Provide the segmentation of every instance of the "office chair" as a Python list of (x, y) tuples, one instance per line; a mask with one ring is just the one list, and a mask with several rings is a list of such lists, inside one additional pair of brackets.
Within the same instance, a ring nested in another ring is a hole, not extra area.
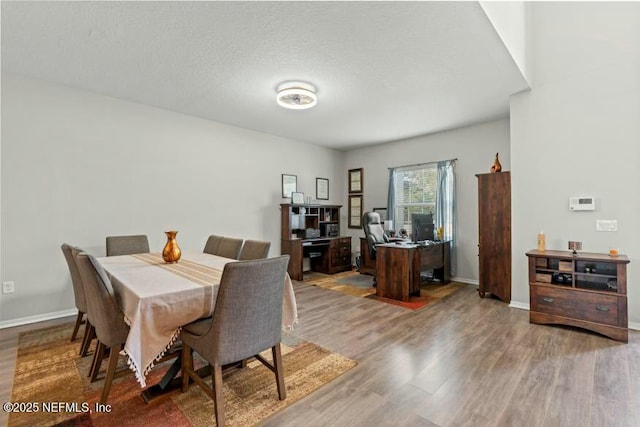
[[(379, 214), (375, 212), (367, 212), (363, 215), (362, 222), (365, 236), (369, 249), (370, 259), (375, 260), (376, 258), (376, 245), (389, 242), (389, 239), (385, 233)], [(374, 273), (373, 280), (373, 286), (375, 287), (378, 279)]]

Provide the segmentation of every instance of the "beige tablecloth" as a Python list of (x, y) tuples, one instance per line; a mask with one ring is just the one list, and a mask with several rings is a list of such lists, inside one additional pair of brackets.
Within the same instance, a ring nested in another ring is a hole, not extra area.
[[(160, 253), (105, 257), (98, 258), (110, 278), (118, 301), (130, 330), (123, 352), (128, 358), (128, 363), (142, 387), (146, 387), (145, 377), (156, 361), (164, 355), (178, 337), (181, 326), (203, 317), (210, 317), (213, 311), (224, 265), (235, 260), (198, 252), (183, 252), (181, 260), (176, 264), (164, 264)], [(297, 308), (291, 280), (287, 274), (285, 281), (283, 304), (283, 329), (291, 330), (297, 322)]]

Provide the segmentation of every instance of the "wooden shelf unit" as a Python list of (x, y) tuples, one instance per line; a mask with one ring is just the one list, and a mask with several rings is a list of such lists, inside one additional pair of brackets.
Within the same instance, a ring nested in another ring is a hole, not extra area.
[(530, 322), (540, 324), (560, 324), (579, 327), (596, 332), (619, 341), (628, 342), (627, 285), (626, 269), (629, 259), (623, 255), (612, 256), (598, 253), (579, 253), (575, 255), (568, 251), (543, 251), (533, 250), (526, 253), (529, 261), (530, 309)]
[[(303, 280), (303, 259), (309, 257), (311, 270), (329, 274), (351, 270), (351, 237), (340, 236), (340, 205), (296, 204), (282, 203), (281, 208), (281, 253), (290, 255), (288, 273), (293, 280)], [(319, 230), (318, 237), (310, 237), (306, 230)], [(329, 235), (331, 227), (337, 229), (336, 235)]]
[(478, 182), (478, 229), (479, 233), (478, 242), (479, 280), (478, 293), (483, 298), (487, 292), (509, 304), (511, 297), (511, 199), (510, 172), (498, 172), (476, 175)]

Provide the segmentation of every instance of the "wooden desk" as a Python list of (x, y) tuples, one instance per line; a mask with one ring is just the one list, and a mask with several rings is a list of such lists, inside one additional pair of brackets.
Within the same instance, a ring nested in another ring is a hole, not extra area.
[(294, 239), (281, 241), (281, 253), (290, 255), (290, 259), (288, 269), (289, 276), (294, 280), (303, 281), (303, 258), (310, 257), (311, 270), (327, 274), (332, 274), (343, 271), (349, 271), (351, 268), (351, 237), (339, 236), (337, 237), (323, 237), (311, 239)]
[(410, 295), (419, 295), (420, 289), (420, 272), (424, 270), (433, 269), (435, 278), (444, 284), (450, 282), (450, 241), (438, 242), (423, 246), (411, 243), (397, 244), (393, 243), (378, 245), (376, 251), (377, 296), (400, 300), (408, 302)]
[(369, 245), (366, 238), (362, 237), (360, 239), (360, 273), (365, 274), (374, 275), (376, 271), (376, 260), (371, 258), (370, 250)]

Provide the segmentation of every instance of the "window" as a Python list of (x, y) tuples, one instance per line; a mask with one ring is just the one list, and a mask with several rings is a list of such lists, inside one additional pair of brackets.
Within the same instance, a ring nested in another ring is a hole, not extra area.
[(434, 219), (435, 237), (450, 242), (450, 253), (452, 276), (456, 271), (456, 217), (457, 219), (455, 188), (455, 159), (418, 165), (394, 168), (390, 170), (389, 190), (387, 215), (396, 232), (403, 229), (408, 233), (412, 232), (411, 215), (415, 213), (420, 214), (432, 214)]
[(437, 163), (431, 163), (417, 166), (396, 168), (394, 171), (394, 177), (393, 181), (395, 198), (395, 202), (393, 207), (395, 223), (394, 228), (398, 230), (404, 229), (408, 232), (412, 231), (411, 214), (430, 214), (435, 216), (435, 212), (437, 189)]

